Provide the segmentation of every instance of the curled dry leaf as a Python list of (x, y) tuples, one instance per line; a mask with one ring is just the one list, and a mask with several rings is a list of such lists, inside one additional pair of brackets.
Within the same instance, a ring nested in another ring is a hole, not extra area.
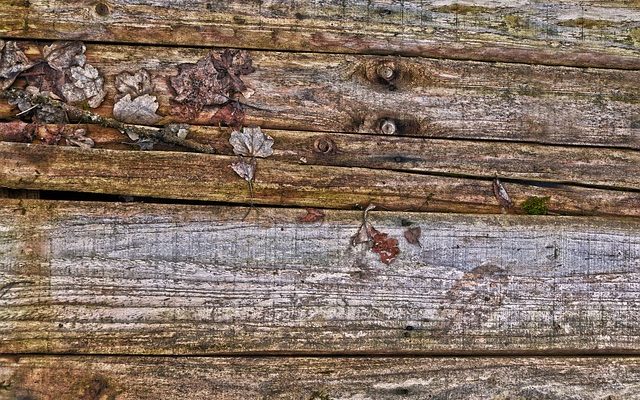
[(242, 124), (246, 115), (242, 106), (239, 102), (234, 101), (229, 103), (218, 109), (211, 119), (211, 123), (217, 124), (221, 123), (234, 128), (239, 128)]
[(35, 66), (27, 72), (22, 74), (27, 80), (29, 87), (36, 88), (42, 93), (48, 93), (50, 97), (57, 99), (65, 98), (62, 92), (62, 88), (66, 81), (65, 74), (54, 69), (44, 62)]
[(406, 229), (404, 233), (404, 236), (408, 243), (415, 245), (420, 245), (421, 229), (420, 227), (411, 227), (407, 229)]
[(90, 107), (95, 108), (101, 104), (106, 94), (104, 90), (104, 80), (97, 69), (87, 63), (84, 67), (72, 67), (70, 70), (70, 79), (62, 88), (62, 93), (67, 101), (72, 102), (79, 102), (86, 101)]
[(513, 203), (509, 195), (504, 186), (497, 177), (495, 177), (492, 186), (493, 191), (494, 195), (501, 205), (503, 207), (506, 209), (512, 209)]
[(157, 123), (161, 118), (156, 112), (159, 106), (155, 96), (145, 94), (132, 100), (130, 94), (127, 94), (115, 103), (113, 109), (113, 114), (116, 119), (125, 123), (145, 125), (152, 125)]
[(115, 85), (118, 92), (116, 99), (118, 100), (128, 94), (134, 99), (140, 96), (153, 94), (153, 87), (150, 75), (145, 69), (141, 69), (133, 74), (126, 72), (121, 73), (116, 76)]
[(250, 182), (254, 179), (256, 166), (256, 162), (254, 158), (248, 159), (249, 160), (242, 158), (231, 165), (231, 168), (241, 177), (249, 182)]
[(306, 208), (306, 214), (299, 217), (298, 216), (298, 221), (302, 223), (311, 223), (318, 222), (324, 220), (325, 214), (322, 210), (313, 208)]
[(91, 138), (86, 137), (86, 129), (76, 129), (70, 134), (65, 135), (65, 140), (67, 145), (73, 146), (77, 146), (82, 148), (87, 149), (94, 147), (95, 143)]
[(259, 157), (264, 158), (273, 154), (272, 146), (274, 142), (272, 138), (261, 131), (260, 127), (246, 127), (241, 131), (233, 131), (229, 140), (230, 143), (233, 147), (234, 154), (250, 157)]
[(60, 72), (64, 72), (74, 66), (81, 67), (85, 66), (86, 58), (85, 54), (86, 48), (82, 42), (74, 41), (59, 41), (44, 47), (42, 54), (50, 67)]
[(51, 145), (56, 145), (61, 139), (63, 135), (64, 125), (39, 125), (36, 130), (36, 135), (39, 140), (44, 144)]
[(34, 139), (35, 128), (33, 124), (29, 124), (21, 121), (12, 121), (10, 122), (6, 122), (0, 123), (0, 141), (29, 143)]
[(20, 50), (15, 41), (8, 41), (6, 42), (0, 39), (0, 90), (6, 89), (12, 85), (18, 75), (22, 72), (27, 70), (33, 66), (33, 65), (22, 51)]

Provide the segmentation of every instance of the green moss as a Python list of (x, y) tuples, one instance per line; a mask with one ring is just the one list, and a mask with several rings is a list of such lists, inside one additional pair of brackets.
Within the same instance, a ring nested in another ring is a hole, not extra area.
[(640, 28), (635, 28), (630, 31), (630, 37), (635, 46), (640, 46)]
[(560, 22), (558, 25), (562, 26), (571, 27), (577, 27), (587, 29), (601, 29), (606, 28), (612, 26), (612, 21), (596, 20), (584, 18), (578, 18), (576, 19), (568, 20)]
[(447, 13), (463, 14), (484, 13), (488, 13), (493, 11), (493, 9), (485, 7), (461, 4), (456, 3), (456, 4), (445, 5), (434, 8), (434, 11), (438, 12)]
[(533, 196), (528, 198), (521, 204), (521, 208), (525, 211), (526, 214), (533, 215), (546, 215), (548, 212), (548, 204), (551, 197), (545, 196), (547, 197), (541, 197)]

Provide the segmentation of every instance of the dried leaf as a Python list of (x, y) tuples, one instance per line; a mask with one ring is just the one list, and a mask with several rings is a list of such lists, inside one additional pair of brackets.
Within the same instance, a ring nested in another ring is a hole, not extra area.
[(174, 124), (170, 124), (166, 125), (164, 129), (170, 132), (177, 137), (181, 139), (186, 139), (187, 136), (190, 130), (190, 126), (187, 124), (180, 124), (172, 123)]
[(299, 217), (298, 216), (298, 221), (302, 223), (313, 223), (318, 222), (324, 220), (325, 214), (322, 210), (313, 208), (306, 208), (306, 214)]
[(29, 143), (33, 140), (34, 134), (35, 129), (33, 124), (29, 124), (21, 121), (13, 121), (9, 122), (0, 123), (0, 141)]
[(231, 168), (241, 177), (249, 182), (253, 180), (255, 175), (256, 163), (255, 159), (252, 158), (247, 160), (245, 159), (241, 159), (235, 163), (231, 164)]
[(235, 50), (225, 50), (219, 54), (212, 52), (194, 64), (190, 63), (178, 65), (179, 71), (178, 75), (170, 79), (170, 84), (176, 94), (174, 100), (185, 105), (185, 109), (179, 110), (183, 114), (195, 116), (206, 106), (222, 105), (232, 99), (234, 95), (248, 89), (239, 76), (254, 72), (249, 54), (245, 51)]
[(272, 146), (274, 141), (271, 137), (263, 133), (259, 127), (245, 127), (241, 132), (237, 131), (233, 131), (229, 140), (230, 143), (233, 147), (234, 154), (250, 157), (259, 157), (264, 158), (273, 154)]
[(408, 243), (416, 245), (420, 245), (421, 228), (419, 227), (411, 227), (404, 231), (404, 236)]
[(15, 41), (8, 41), (6, 42), (0, 39), (0, 90), (4, 90), (11, 86), (20, 73), (32, 67), (33, 65), (22, 51), (20, 50)]
[(62, 88), (66, 81), (65, 74), (54, 69), (44, 62), (35, 66), (27, 72), (22, 74), (21, 76), (26, 78), (29, 86), (36, 88), (42, 93), (53, 93), (57, 99), (63, 98)]
[(388, 237), (388, 234), (378, 231), (372, 227), (370, 232), (373, 242), (372, 251), (379, 254), (381, 261), (386, 264), (390, 264), (396, 258), (399, 253), (398, 241), (397, 239)]
[(76, 129), (73, 133), (65, 136), (66, 144), (68, 145), (72, 145), (87, 149), (94, 147), (95, 143), (91, 138), (86, 137), (86, 129)]
[(156, 112), (159, 106), (155, 96), (145, 94), (132, 100), (130, 94), (127, 94), (115, 103), (113, 109), (113, 116), (118, 120), (125, 123), (144, 125), (155, 125), (161, 118)]
[(101, 104), (106, 94), (104, 90), (104, 80), (97, 69), (87, 63), (84, 67), (72, 67), (70, 70), (71, 79), (62, 87), (62, 93), (67, 101), (72, 102), (76, 102), (87, 101), (90, 107), (95, 108)]
[(512, 200), (510, 198), (506, 189), (497, 177), (496, 177), (493, 182), (492, 186), (494, 195), (501, 205), (503, 207), (506, 209), (512, 208), (513, 204)]
[(38, 139), (43, 143), (49, 145), (55, 145), (61, 140), (64, 128), (64, 125), (39, 125), (36, 131)]
[(84, 67), (86, 60), (85, 54), (86, 48), (82, 42), (74, 41), (59, 41), (44, 47), (42, 53), (49, 66), (57, 71), (64, 72), (72, 67)]
[(231, 127), (238, 128), (243, 125), (245, 114), (242, 105), (238, 102), (233, 101), (229, 103), (222, 107), (216, 112), (212, 118), (211, 123), (222, 123), (226, 125)]
[(121, 73), (116, 76), (115, 85), (119, 94), (116, 97), (116, 101), (128, 94), (134, 99), (140, 96), (153, 94), (153, 87), (150, 75), (145, 69), (141, 69), (133, 74), (126, 72)]

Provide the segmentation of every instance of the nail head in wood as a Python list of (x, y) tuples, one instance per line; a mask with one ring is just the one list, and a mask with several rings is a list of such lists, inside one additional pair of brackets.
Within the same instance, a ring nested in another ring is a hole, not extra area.
[(329, 137), (324, 136), (317, 139), (314, 143), (314, 151), (318, 153), (327, 154), (333, 153), (336, 149), (336, 145), (334, 141)]
[(379, 77), (385, 80), (390, 80), (394, 77), (395, 73), (394, 69), (390, 65), (385, 64), (378, 66), (378, 67), (376, 71)]
[(109, 13), (109, 9), (107, 5), (103, 3), (97, 3), (95, 7), (95, 13), (101, 16), (107, 16)]
[(380, 130), (381, 132), (386, 135), (392, 135), (396, 133), (397, 129), (396, 125), (394, 121), (390, 119), (384, 119), (381, 121)]

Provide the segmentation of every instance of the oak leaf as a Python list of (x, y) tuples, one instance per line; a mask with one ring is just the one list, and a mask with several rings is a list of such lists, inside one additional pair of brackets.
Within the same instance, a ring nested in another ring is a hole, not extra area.
[(150, 75), (145, 69), (141, 69), (133, 73), (123, 72), (117, 75), (115, 81), (116, 90), (119, 92), (116, 98), (118, 100), (128, 94), (129, 94), (132, 99), (145, 95), (151, 95), (154, 90)]
[(83, 67), (71, 67), (70, 72), (70, 79), (66, 82), (62, 88), (62, 93), (67, 101), (72, 102), (79, 102), (86, 101), (90, 107), (95, 108), (101, 104), (106, 94), (104, 90), (104, 80), (97, 69), (89, 64), (87, 64)]
[(370, 233), (372, 237), (373, 244), (372, 251), (379, 254), (381, 261), (386, 264), (390, 264), (396, 258), (399, 253), (398, 240), (394, 238), (390, 238), (387, 234), (379, 231), (372, 227)]
[(229, 140), (230, 143), (233, 147), (234, 154), (249, 157), (257, 157), (264, 158), (273, 154), (272, 146), (274, 142), (272, 138), (261, 131), (260, 127), (244, 127), (241, 132), (239, 131), (233, 131)]
[(0, 39), (0, 90), (6, 89), (11, 86), (19, 74), (31, 68), (33, 65), (19, 47), (15, 41), (8, 41), (6, 42)]
[(159, 106), (155, 96), (147, 94), (131, 99), (131, 94), (127, 94), (114, 104), (113, 110), (113, 114), (116, 119), (122, 122), (126, 123), (144, 125), (155, 125), (161, 118), (156, 112)]
[(44, 47), (42, 53), (49, 66), (54, 69), (63, 73), (74, 66), (81, 67), (85, 66), (86, 58), (85, 54), (86, 48), (82, 42), (74, 41), (59, 41)]

